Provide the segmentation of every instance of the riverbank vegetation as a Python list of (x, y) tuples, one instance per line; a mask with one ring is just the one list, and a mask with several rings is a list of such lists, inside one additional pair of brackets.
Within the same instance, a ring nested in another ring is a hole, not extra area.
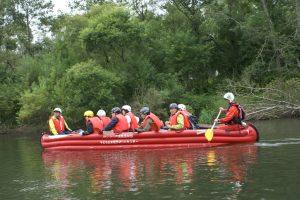
[(137, 114), (141, 107), (147, 105), (165, 120), (168, 115), (168, 105), (172, 102), (184, 103), (200, 118), (200, 122), (210, 123), (220, 107), (225, 106), (221, 95), (228, 91), (235, 93), (238, 101), (245, 105), (251, 119), (261, 119), (296, 116), (300, 114), (300, 0), (275, 1), (217, 0), (192, 1), (188, 0), (130, 0), (120, 1), (98, 0), (72, 1), (69, 6), (74, 10), (69, 14), (54, 15), (51, 1), (34, 0), (7, 1), (0, 2), (0, 126), (10, 127), (27, 124), (45, 124), (54, 106), (62, 106), (63, 112), (71, 126), (81, 125), (83, 112), (88, 109), (96, 111), (101, 108), (109, 112), (112, 107), (129, 103)]

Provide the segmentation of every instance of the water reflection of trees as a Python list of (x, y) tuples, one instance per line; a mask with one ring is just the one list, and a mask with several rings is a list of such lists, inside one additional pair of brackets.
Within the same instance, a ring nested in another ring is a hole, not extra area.
[[(203, 189), (200, 187), (220, 185), (228, 185), (232, 191), (228, 197), (234, 200), (242, 190), (245, 179), (247, 176), (248, 169), (256, 160), (257, 146), (250, 145), (237, 145), (206, 149), (174, 149), (152, 150), (111, 151), (88, 151), (76, 152), (72, 151), (60, 152), (43, 152), (43, 158), (46, 169), (50, 171), (51, 177), (54, 181), (59, 181), (63, 189), (74, 188), (74, 181), (84, 181), (86, 185), (92, 193), (105, 194), (115, 192), (125, 192), (130, 191), (134, 192), (146, 190), (150, 190), (153, 186), (158, 191), (163, 188), (175, 189), (175, 191), (188, 189), (192, 191), (201, 190), (208, 193), (210, 189)], [(75, 174), (81, 178), (73, 179)]]

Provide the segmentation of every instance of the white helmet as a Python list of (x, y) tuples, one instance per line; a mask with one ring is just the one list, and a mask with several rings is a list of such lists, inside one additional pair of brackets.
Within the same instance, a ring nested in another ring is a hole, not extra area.
[(178, 108), (181, 110), (186, 110), (186, 106), (183, 104), (178, 104)]
[(232, 103), (234, 99), (234, 97), (233, 93), (229, 92), (224, 95), (224, 99), (226, 99), (230, 101), (230, 103)]
[(106, 112), (104, 110), (100, 109), (99, 111), (98, 109), (97, 116), (101, 117), (105, 117), (106, 116)]
[(62, 113), (62, 110), (58, 107), (54, 109), (53, 112), (58, 112)]
[(131, 112), (131, 106), (127, 105), (123, 105), (122, 108), (123, 109), (128, 111)]

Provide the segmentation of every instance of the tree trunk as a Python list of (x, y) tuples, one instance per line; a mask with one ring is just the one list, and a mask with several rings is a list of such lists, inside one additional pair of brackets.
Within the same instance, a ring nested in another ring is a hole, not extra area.
[(30, 19), (29, 9), (30, 8), (26, 7), (26, 14), (25, 16), (26, 20), (26, 24), (27, 40), (26, 49), (29, 54), (32, 55), (31, 46), (32, 39), (31, 34), (30, 21), (29, 17)]

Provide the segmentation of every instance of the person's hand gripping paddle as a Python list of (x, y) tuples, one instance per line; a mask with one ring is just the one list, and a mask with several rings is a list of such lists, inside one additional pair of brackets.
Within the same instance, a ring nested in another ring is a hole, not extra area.
[[(213, 128), (214, 128), (216, 124), (216, 120), (211, 128), (206, 130), (205, 134), (205, 138), (206, 138), (209, 143), (213, 138), (214, 133), (213, 132)], [(222, 111), (221, 109), (218, 114), (216, 119), (218, 119)]]

